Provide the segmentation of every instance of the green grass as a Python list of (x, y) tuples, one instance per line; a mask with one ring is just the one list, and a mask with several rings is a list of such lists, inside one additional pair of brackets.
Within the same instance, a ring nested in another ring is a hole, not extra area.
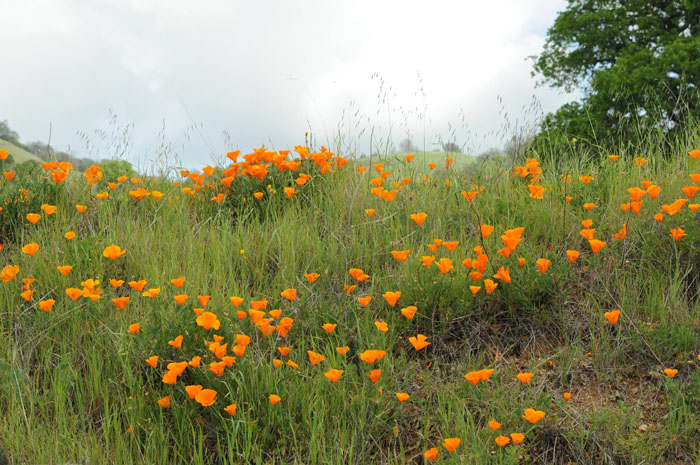
[(399, 172), (405, 172), (408, 167), (421, 174), (433, 171), (428, 164), (433, 163), (437, 165), (436, 170), (440, 171), (445, 169), (446, 162), (448, 157), (454, 159), (450, 169), (460, 171), (476, 163), (477, 157), (461, 154), (441, 152), (426, 152), (418, 151), (409, 153), (416, 156), (410, 164), (406, 163), (405, 156), (410, 152), (403, 152), (381, 156), (367, 157), (358, 160), (358, 163), (364, 166), (370, 166), (376, 163), (385, 163), (385, 170), (396, 170)]
[[(281, 463), (422, 463), (425, 450), (437, 446), (440, 463), (698, 463), (700, 410), (698, 267), (700, 263), (700, 220), (688, 207), (659, 223), (651, 217), (680, 193), (700, 164), (686, 154), (700, 139), (700, 126), (688, 126), (687, 140), (641, 168), (634, 164), (635, 153), (655, 153), (657, 142), (649, 138), (647, 147), (596, 149), (557, 146), (544, 153), (527, 153), (542, 160), (544, 199), (531, 199), (527, 185), (504, 160), (466, 169), (444, 167), (444, 154), (429, 154), (440, 169), (426, 170), (419, 153), (410, 165), (400, 157), (384, 156), (387, 189), (402, 177), (412, 178), (390, 203), (370, 193), (374, 169), (360, 176), (356, 169), (364, 160), (324, 174), (308, 159), (296, 171), (272, 172), (262, 181), (239, 176), (228, 191), (215, 176), (199, 198), (165, 179), (145, 178), (140, 186), (166, 195), (135, 200), (127, 194), (136, 187), (128, 183), (112, 190), (101, 182), (91, 188), (80, 174), (57, 186), (41, 171), (27, 171), (0, 185), (3, 233), (0, 267), (18, 265), (17, 280), (0, 283), (0, 424), (0, 446), (10, 463), (190, 463), (194, 464)], [(246, 317), (240, 321), (236, 312), (263, 298), (295, 322), (286, 339), (274, 332), (267, 337)], [(512, 283), (500, 283), (492, 294), (470, 292), (471, 279), (461, 260), (476, 257), (475, 246), (483, 246), (490, 259), (484, 279), (492, 276), (499, 266), (509, 266)], [(252, 337), (246, 351), (219, 378), (207, 369), (215, 359), (206, 344), (217, 333), (232, 347), (236, 333)], [(630, 198), (626, 189), (645, 180), (652, 180), (663, 189), (657, 201), (647, 197), (639, 215), (619, 209)], [(205, 310), (216, 313), (221, 329), (208, 331), (194, 323), (198, 295), (212, 296)], [(90, 278), (100, 280), (101, 298), (70, 300), (64, 291)], [(202, 355), (201, 368), (188, 367), (174, 386), (161, 382), (168, 363), (188, 360)], [(503, 230), (524, 226), (522, 241), (508, 259), (497, 254)], [(218, 391), (216, 403), (208, 408), (188, 399), (184, 385), (198, 385)], [(579, 233), (583, 219), (591, 219), (606, 247), (596, 256)], [(144, 297), (126, 285), (113, 289), (109, 279), (148, 280), (145, 289), (161, 288), (157, 298)], [(452, 259), (455, 269), (445, 274), (420, 264), (423, 255)], [(56, 204), (58, 211), (31, 226), (25, 213), (40, 213), (41, 203)], [(472, 386), (463, 375), (484, 368), (496, 369), (488, 381)], [(498, 448), (493, 439), (516, 432), (526, 435), (522, 444)], [(370, 367), (358, 355), (366, 349), (382, 349), (388, 354)], [(533, 426), (521, 417), (527, 407), (547, 412), (545, 418)], [(107, 245), (119, 244), (128, 253), (113, 261), (101, 255)], [(35, 278), (33, 301), (21, 298), (22, 278)], [(453, 251), (427, 249), (436, 238), (460, 243)], [(431, 345), (417, 352), (407, 338), (424, 333)], [(390, 307), (381, 295), (388, 291), (402, 291), (397, 307)], [(440, 443), (451, 436), (462, 439), (459, 448), (451, 454)], [(371, 278), (359, 284), (348, 273), (349, 268), (362, 268)], [(345, 371), (338, 383), (330, 383), (323, 374), (332, 367)], [(689, 235), (677, 242), (669, 237), (669, 229), (681, 225)], [(611, 326), (602, 314), (621, 308), (620, 323)], [(34, 258), (21, 252), (21, 247), (34, 241), (41, 246)], [(481, 239), (477, 227), (484, 222), (495, 227), (493, 235)], [(116, 296), (131, 296), (124, 312), (110, 303)], [(411, 250), (407, 262), (394, 261), (391, 250)], [(311, 366), (307, 349), (325, 355), (325, 361)], [(424, 210), (428, 219), (419, 228), (409, 216)], [(537, 273), (537, 258), (552, 260), (546, 274)], [(419, 308), (411, 321), (398, 310), (411, 304)], [(297, 288), (297, 300), (288, 301), (279, 295), (286, 288)], [(536, 376), (525, 386), (514, 375), (527, 370)], [(50, 313), (38, 309), (39, 300), (56, 299)], [(626, 222), (628, 238), (615, 242), (611, 238)], [(302, 188), (293, 183), (300, 171), (312, 176)], [(582, 251), (575, 264), (566, 260), (566, 249)], [(471, 204), (460, 194), (484, 187)], [(300, 367), (274, 366), (273, 359), (292, 360)], [(366, 376), (374, 367), (383, 371), (377, 384)], [(181, 350), (167, 344), (180, 334), (185, 337)], [(171, 408), (161, 409), (156, 400), (171, 395)], [(156, 370), (144, 363), (152, 354), (160, 357)], [(171, 278), (187, 277), (182, 290), (172, 286)], [(233, 418), (222, 409), (231, 402), (239, 406)], [(208, 199), (224, 190), (228, 196), (222, 204)], [(373, 299), (365, 309), (355, 299), (368, 294)], [(669, 366), (680, 370), (672, 380), (661, 371)], [(183, 307), (173, 302), (177, 294), (190, 295)], [(57, 265), (73, 265), (67, 277), (57, 272)], [(288, 200), (282, 192), (286, 185), (299, 191)], [(321, 275), (313, 285), (303, 275), (313, 271)], [(234, 309), (230, 296), (244, 297), (245, 303)], [(595, 179), (585, 187), (577, 177), (591, 174)], [(293, 349), (286, 358), (276, 350), (283, 344)], [(487, 427), (491, 419), (502, 423), (498, 433)], [(605, 157), (614, 151), (623, 155), (615, 164)], [(411, 394), (406, 403), (396, 400), (397, 391)], [(338, 324), (333, 334), (321, 329), (324, 323)], [(278, 394), (283, 401), (272, 407), (269, 394)], [(110, 199), (100, 202), (94, 194), (109, 191)], [(140, 323), (139, 335), (129, 333), (129, 324)], [(334, 348), (347, 345), (351, 350), (343, 357)], [(387, 333), (377, 330), (377, 321), (387, 322)], [(66, 231), (77, 233), (73, 242), (63, 238)], [(585, 202), (597, 203), (591, 212), (582, 209)], [(252, 192), (265, 192), (262, 201), (254, 200)], [(570, 183), (563, 182), (561, 173), (573, 175)], [(359, 286), (348, 296), (344, 286)], [(80, 214), (74, 204), (88, 205)]]
[(41, 162), (41, 160), (35, 155), (27, 151), (16, 146), (10, 142), (0, 139), (0, 150), (4, 150), (9, 152), (15, 160), (15, 163), (22, 163), (26, 161), (32, 161)]

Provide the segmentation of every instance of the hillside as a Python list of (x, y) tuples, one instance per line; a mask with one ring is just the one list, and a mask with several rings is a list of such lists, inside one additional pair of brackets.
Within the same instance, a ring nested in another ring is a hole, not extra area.
[[(427, 175), (418, 155), (411, 163), (385, 160), (383, 175), (323, 151), (293, 160), (273, 152), (256, 152), (228, 169), (178, 173), (178, 179), (120, 176), (109, 183), (97, 167), (63, 182), (64, 173), (25, 170), (0, 184), (0, 309), (0, 446), (11, 463), (286, 464), (423, 464), (437, 458), (439, 464), (658, 464), (699, 463), (700, 387), (700, 246), (699, 215), (700, 151), (683, 143), (651, 144), (635, 148), (649, 159), (624, 152), (625, 146), (592, 149), (548, 144), (550, 152), (527, 153), (514, 167), (503, 160), (468, 170), (444, 169), (443, 154), (425, 156), (441, 166)], [(700, 141), (700, 127), (691, 127), (683, 140)]]
[(13, 157), (16, 163), (20, 163), (31, 160), (38, 162), (42, 162), (37, 156), (22, 149), (7, 141), (0, 139), (0, 150), (4, 150), (9, 152)]

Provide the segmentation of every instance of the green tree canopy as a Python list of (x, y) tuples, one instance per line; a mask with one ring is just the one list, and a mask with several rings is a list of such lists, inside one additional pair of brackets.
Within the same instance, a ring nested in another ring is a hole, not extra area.
[(569, 0), (567, 8), (561, 12), (550, 29), (542, 53), (534, 58), (534, 74), (541, 77), (540, 83), (567, 90), (580, 89), (584, 95), (582, 101), (568, 104), (545, 119), (545, 126), (582, 138), (598, 138), (609, 136), (632, 135), (630, 129), (640, 125), (671, 131), (691, 115), (700, 116), (697, 87), (700, 82), (700, 2), (695, 0)]

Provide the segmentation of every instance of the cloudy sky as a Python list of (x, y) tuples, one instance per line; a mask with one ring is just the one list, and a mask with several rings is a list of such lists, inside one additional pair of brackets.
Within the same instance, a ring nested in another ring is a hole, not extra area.
[[(503, 143), (504, 124), (523, 126), (535, 118), (537, 111), (551, 111), (578, 96), (546, 88), (536, 88), (528, 55), (538, 54), (557, 12), (565, 8), (566, 0), (421, 1), (249, 0), (0, 0), (3, 21), (0, 31), (2, 74), (0, 80), (0, 120), (7, 119), (22, 141), (47, 140), (50, 126), (52, 146), (95, 158), (111, 158), (124, 140), (130, 141), (123, 157), (143, 167), (162, 162), (192, 167), (208, 164), (235, 147), (245, 152), (261, 145), (282, 150), (304, 143), (304, 131), (311, 131), (316, 143), (367, 153), (372, 133), (374, 147), (391, 140), (396, 146), (408, 135), (421, 147), (424, 139), (430, 148), (440, 139), (454, 140), (472, 154)], [(540, 110), (530, 110), (534, 97)]]

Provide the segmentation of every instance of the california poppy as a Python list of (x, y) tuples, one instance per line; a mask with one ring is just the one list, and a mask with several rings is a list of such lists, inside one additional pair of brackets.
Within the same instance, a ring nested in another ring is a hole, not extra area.
[(520, 381), (524, 384), (528, 384), (534, 375), (533, 373), (526, 372), (524, 373), (518, 373), (516, 376), (519, 381)]
[(212, 405), (215, 401), (217, 393), (215, 390), (209, 389), (201, 389), (196, 395), (194, 399), (196, 402), (200, 403), (203, 407), (207, 407)]
[(60, 266), (57, 266), (58, 271), (64, 276), (66, 276), (69, 274), (73, 267), (69, 265), (64, 265)]
[(451, 452), (455, 452), (455, 451), (460, 444), (462, 439), (458, 438), (448, 438), (444, 440), (442, 444), (447, 450)]
[(370, 378), (373, 383), (376, 383), (379, 379), (382, 373), (383, 372), (379, 369), (373, 369), (367, 376)]
[(418, 212), (420, 213), (411, 214), (410, 217), (418, 226), (422, 226), (422, 225), (425, 221), (427, 217), (427, 214), (423, 212)]
[(413, 346), (416, 351), (418, 351), (426, 347), (432, 343), (428, 342), (426, 336), (422, 334), (418, 334), (417, 336), (413, 337), (409, 337), (409, 341)]
[(280, 402), (281, 401), (281, 397), (277, 395), (273, 394), (272, 394), (268, 396), (269, 401), (271, 405), (274, 405)]
[(39, 245), (36, 243), (30, 243), (22, 247), (22, 252), (30, 256), (34, 256), (37, 251), (39, 250)]
[(337, 382), (343, 374), (345, 372), (342, 370), (332, 369), (327, 372), (324, 373), (324, 375), (327, 379), (333, 383), (337, 383)]
[(393, 292), (389, 291), (388, 291), (383, 294), (383, 296), (389, 305), (393, 307), (395, 306), (397, 302), (401, 295), (400, 291)]
[(611, 324), (615, 325), (618, 321), (620, 314), (620, 310), (612, 310), (614, 311), (604, 313), (605, 318), (608, 319)]
[(310, 364), (315, 365), (325, 360), (325, 357), (321, 354), (308, 350), (307, 353), (309, 358)]
[(331, 333), (334, 331), (337, 326), (337, 324), (325, 323), (322, 327), (323, 330), (330, 334)]
[(158, 404), (163, 408), (170, 408), (171, 404), (171, 398), (170, 396), (166, 396), (158, 400)]
[(424, 457), (429, 460), (433, 461), (437, 459), (439, 452), (437, 448), (433, 448), (426, 450), (424, 453)]
[(498, 446), (502, 448), (510, 444), (511, 440), (509, 437), (500, 435), (502, 436), (495, 437), (495, 441)]
[(494, 431), (496, 431), (500, 429), (502, 424), (496, 421), (492, 420), (490, 421), (489, 422), (489, 428)]
[(236, 412), (237, 408), (237, 404), (233, 403), (224, 408), (224, 412), (225, 410), (230, 416), (234, 416)]
[(181, 348), (184, 336), (183, 335), (179, 335), (173, 340), (168, 341), (168, 344), (173, 347), (177, 349)]
[(122, 250), (119, 246), (112, 244), (104, 249), (103, 254), (103, 256), (111, 259), (114, 260), (120, 257), (126, 253), (126, 250)]
[(336, 351), (341, 355), (345, 355), (350, 350), (349, 346), (344, 346), (342, 347), (336, 347)]
[(417, 310), (417, 307), (413, 306), (409, 306), (401, 309), (401, 314), (405, 317), (410, 320), (413, 319), (414, 316)]
[(197, 394), (201, 391), (202, 391), (203, 387), (202, 385), (189, 385), (185, 386), (186, 393), (187, 393), (190, 400), (194, 400)]
[(523, 417), (524, 418), (532, 424), (534, 424), (538, 422), (543, 419), (546, 415), (545, 416), (545, 412), (532, 409), (533, 408), (529, 408), (525, 410)]
[(137, 336), (140, 330), (140, 326), (139, 323), (134, 323), (129, 326), (129, 331), (134, 334)]
[(49, 312), (52, 308), (55, 303), (55, 299), (47, 299), (42, 301), (38, 303), (38, 305), (40, 309), (46, 312)]
[(673, 378), (678, 372), (678, 370), (677, 369), (667, 368), (663, 370), (666, 375), (670, 378)]

